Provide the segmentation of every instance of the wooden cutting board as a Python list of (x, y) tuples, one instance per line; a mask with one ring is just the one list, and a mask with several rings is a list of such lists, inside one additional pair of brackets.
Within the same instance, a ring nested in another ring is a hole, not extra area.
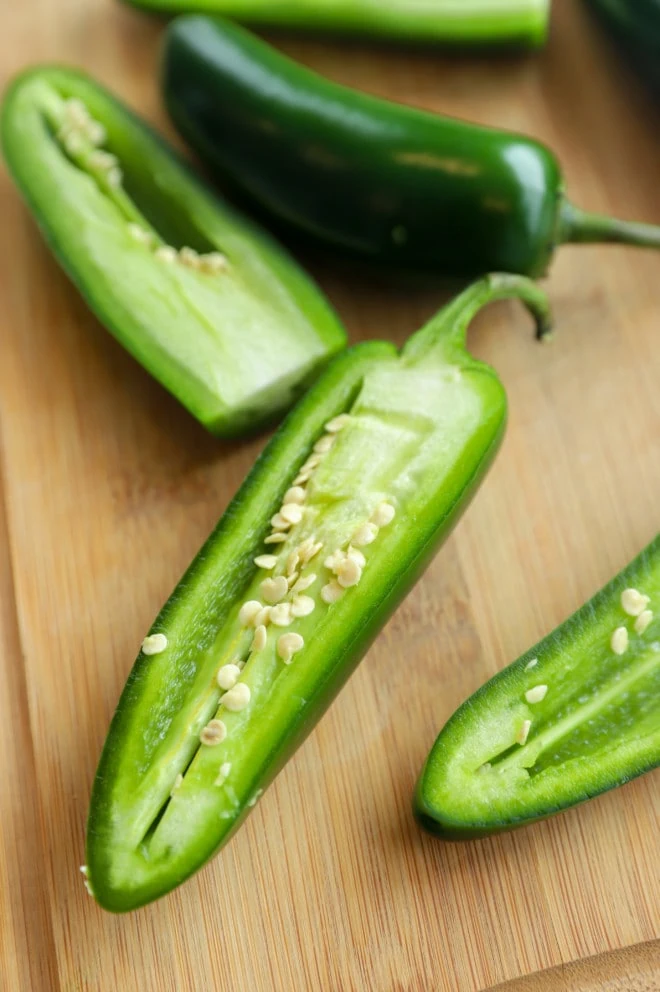
[[(425, 577), (388, 626), (347, 688), (223, 854), (176, 894), (128, 918), (107, 916), (86, 896), (80, 874), (89, 788), (111, 714), (145, 630), (265, 442), (224, 444), (207, 436), (102, 330), (56, 267), (4, 172), (0, 176), (0, 823), (0, 988), (10, 990), (337, 990), (422, 990), (472, 992), (580, 958), (651, 941), (660, 934), (658, 775), (650, 775), (550, 822), (495, 839), (449, 846), (421, 834), (410, 815), (413, 783), (437, 731), (465, 696), (573, 611), (656, 534), (660, 521), (659, 256), (617, 248), (563, 248), (548, 281), (558, 332), (552, 346), (537, 346), (521, 307), (501, 304), (477, 321), (470, 338), (476, 354), (497, 366), (510, 393), (510, 428), (502, 453), (475, 503)], [(542, 55), (487, 59), (298, 39), (280, 39), (286, 49), (335, 78), (419, 105), (533, 133), (558, 150), (574, 199), (583, 206), (660, 223), (658, 117), (632, 77), (622, 70), (576, 0), (556, 0), (552, 41)], [(154, 78), (161, 24), (107, 0), (20, 0), (0, 12), (1, 78), (36, 60), (66, 61), (88, 68), (156, 123), (167, 129)], [(354, 339), (380, 335), (401, 342), (447, 297), (443, 286), (416, 288), (320, 256), (303, 257), (339, 309)], [(658, 989), (658, 957), (649, 946), (599, 960), (601, 984), (567, 984), (565, 988)], [(514, 988), (564, 988), (559, 977), (553, 985), (520, 984)]]

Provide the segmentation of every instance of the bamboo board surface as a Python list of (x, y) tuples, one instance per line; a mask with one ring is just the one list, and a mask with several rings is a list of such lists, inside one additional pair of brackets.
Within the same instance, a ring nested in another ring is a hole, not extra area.
[[(53, 262), (3, 170), (0, 179), (0, 988), (11, 990), (383, 990), (476, 991), (563, 963), (655, 939), (660, 934), (657, 773), (549, 822), (504, 837), (449, 846), (421, 835), (409, 812), (413, 783), (437, 731), (465, 696), (572, 612), (657, 533), (660, 489), (660, 351), (658, 344), (660, 256), (616, 248), (563, 248), (548, 280), (558, 327), (553, 345), (537, 347), (522, 309), (500, 304), (477, 321), (470, 337), (475, 354), (497, 366), (510, 395), (510, 427), (501, 455), (472, 507), (415, 591), (396, 614), (338, 700), (221, 856), (177, 893), (130, 917), (112, 918), (88, 899), (79, 874), (90, 785), (111, 714), (145, 630), (252, 463), (264, 439), (229, 445), (209, 438), (101, 329)], [(540, 56), (482, 59), (290, 38), (278, 39), (287, 50), (338, 79), (418, 105), (530, 132), (553, 145), (563, 162), (573, 199), (582, 206), (660, 223), (658, 118), (633, 79), (620, 69), (576, 0), (556, 0), (551, 44)], [(145, 115), (167, 129), (153, 77), (161, 28), (157, 22), (107, 0), (23, 0), (0, 11), (0, 82), (30, 61), (63, 61), (87, 67)], [(335, 303), (354, 339), (380, 335), (402, 342), (447, 296), (443, 286), (418, 289), (318, 256), (303, 257)], [(626, 954), (645, 977), (641, 988), (658, 988), (657, 957), (647, 947)], [(612, 965), (612, 989), (633, 989)]]

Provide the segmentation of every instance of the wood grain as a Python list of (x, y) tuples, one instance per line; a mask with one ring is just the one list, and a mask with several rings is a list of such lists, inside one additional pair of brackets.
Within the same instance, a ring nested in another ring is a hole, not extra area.
[[(264, 441), (225, 445), (208, 437), (102, 330), (56, 267), (4, 172), (0, 177), (0, 419), (2, 488), (0, 494), (0, 977), (2, 989), (55, 990), (424, 990), (471, 992), (560, 964), (653, 939), (660, 934), (658, 776), (653, 774), (552, 821), (508, 836), (450, 846), (421, 835), (409, 813), (413, 783), (438, 729), (467, 694), (574, 610), (657, 533), (660, 484), (660, 351), (657, 345), (660, 257), (618, 248), (562, 249), (549, 281), (559, 331), (552, 347), (535, 346), (526, 317), (515, 305), (496, 306), (474, 326), (474, 352), (497, 366), (509, 391), (512, 415), (506, 444), (479, 497), (419, 586), (392, 620), (347, 688), (220, 858), (176, 894), (125, 919), (104, 914), (86, 896), (79, 873), (89, 790), (108, 722), (144, 631), (236, 488)], [(658, 118), (630, 75), (623, 73), (576, 0), (557, 0), (550, 46), (539, 56), (490, 60), (281, 38), (282, 47), (334, 77), (408, 102), (533, 133), (557, 149), (574, 199), (581, 205), (660, 223)], [(0, 12), (1, 81), (30, 61), (55, 60), (85, 66), (166, 130), (154, 79), (161, 24), (107, 0), (24, 0)], [(303, 257), (346, 320), (353, 339), (380, 335), (402, 342), (447, 296), (443, 286), (416, 287), (367, 273), (319, 255)]]
[(660, 988), (660, 940), (587, 958), (499, 985), (488, 992), (657, 992)]

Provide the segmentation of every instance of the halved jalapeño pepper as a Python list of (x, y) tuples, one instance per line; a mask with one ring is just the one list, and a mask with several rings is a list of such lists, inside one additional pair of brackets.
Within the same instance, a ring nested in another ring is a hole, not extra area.
[(313, 727), (398, 602), (410, 588), (468, 502), (495, 453), (506, 422), (506, 393), (493, 370), (466, 353), (465, 328), (478, 309), (493, 299), (518, 295), (536, 312), (542, 330), (546, 316), (544, 293), (526, 279), (493, 275), (473, 285), (411, 338), (400, 354), (388, 343), (362, 343), (336, 359), (281, 426), (161, 613), (145, 641), (113, 719), (93, 789), (88, 830), (88, 883), (97, 900), (109, 910), (127, 911), (165, 894), (201, 866), (229, 838), (287, 758)]
[(537, 821), (624, 783), (660, 764), (660, 535), (636, 559), (591, 600), (541, 642), (483, 686), (455, 712), (441, 732), (425, 764), (416, 790), (415, 809), (422, 826), (449, 839), (478, 837)]
[(322, 295), (291, 258), (265, 234), (212, 195), (149, 127), (88, 77), (72, 70), (40, 67), (17, 77), (4, 99), (1, 122), (2, 144), (7, 164), (54, 253), (102, 323), (167, 388), (212, 432), (226, 436), (254, 427), (289, 407), (299, 392), (345, 343), (345, 332)]

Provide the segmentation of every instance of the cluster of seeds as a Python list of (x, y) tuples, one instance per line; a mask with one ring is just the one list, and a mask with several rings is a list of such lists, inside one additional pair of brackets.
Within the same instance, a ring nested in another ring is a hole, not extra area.
[[(317, 606), (315, 599), (306, 593), (318, 580), (317, 572), (304, 570), (323, 550), (323, 544), (312, 533), (285, 555), (267, 552), (256, 557), (253, 564), (268, 574), (281, 567), (281, 574), (266, 575), (260, 583), (260, 600), (246, 600), (239, 609), (238, 620), (242, 628), (253, 631), (250, 647), (250, 653), (262, 651), (268, 643), (268, 628), (287, 628), (298, 619), (310, 615)], [(395, 517), (395, 508), (390, 504), (382, 501), (367, 521), (359, 526), (345, 549), (337, 548), (323, 563), (332, 576), (320, 591), (321, 600), (328, 605), (336, 602), (346, 591), (359, 583), (367, 560), (360, 549), (374, 542), (381, 528), (388, 526)], [(306, 485), (334, 444), (338, 433), (350, 423), (350, 414), (341, 414), (326, 423), (324, 435), (315, 443), (313, 450), (284, 496), (282, 504), (271, 520), (271, 531), (263, 542), (268, 546), (277, 546), (290, 540), (293, 530), (305, 519)], [(248, 684), (239, 680), (245, 661), (236, 657), (231, 663), (223, 664), (216, 676), (217, 683), (223, 692), (219, 702), (229, 711), (237, 712), (248, 706), (251, 694)], [(278, 658), (287, 666), (306, 645), (303, 636), (296, 631), (284, 631), (277, 636), (275, 647)], [(228, 729), (222, 720), (215, 718), (208, 723), (200, 735), (201, 744), (209, 747), (217, 745), (225, 739)], [(221, 766), (216, 785), (222, 785), (231, 771), (228, 762)], [(132, 229), (133, 236), (147, 244), (151, 243), (149, 233)]]
[(86, 106), (79, 99), (71, 98), (64, 102), (63, 121), (58, 131), (57, 137), (69, 155), (76, 157), (87, 154), (91, 145), (92, 150), (87, 159), (88, 165), (103, 173), (109, 186), (116, 188), (121, 185), (123, 177), (117, 157), (99, 147), (105, 143), (107, 136), (105, 128), (91, 116)]
[[(644, 633), (653, 620), (653, 611), (649, 609), (650, 597), (633, 588), (625, 588), (621, 595), (621, 607), (628, 616), (635, 618), (633, 626), (634, 632), (640, 635)], [(611, 650), (617, 655), (623, 656), (629, 647), (629, 632), (625, 626), (620, 625), (613, 631), (610, 641)]]
[[(101, 173), (108, 185), (114, 189), (119, 188), (124, 178), (117, 157), (101, 147), (106, 140), (107, 134), (103, 125), (92, 117), (83, 102), (73, 97), (64, 103), (64, 118), (56, 136), (71, 157), (83, 157), (86, 165)], [(165, 264), (177, 263), (190, 269), (213, 275), (223, 272), (228, 268), (227, 258), (220, 252), (199, 253), (186, 245), (179, 250), (169, 245), (161, 243), (155, 233), (131, 221), (128, 225), (129, 235), (138, 243), (153, 251), (154, 257)]]
[[(653, 611), (649, 609), (650, 597), (633, 588), (626, 588), (621, 595), (621, 607), (627, 615), (636, 618), (633, 627), (635, 632), (640, 635), (644, 633), (653, 620)], [(628, 637), (626, 632), (625, 639), (617, 632), (626, 628), (619, 627), (612, 636), (612, 647), (616, 654), (623, 654), (628, 647)], [(622, 647), (618, 651), (614, 646), (615, 636)]]
[(178, 263), (185, 267), (212, 275), (224, 272), (228, 267), (228, 262), (225, 256), (219, 252), (213, 252), (201, 254), (189, 247), (183, 247), (178, 251), (172, 246), (160, 243), (154, 233), (135, 223), (129, 223), (127, 229), (133, 240), (147, 248), (153, 250), (154, 257), (161, 262), (168, 264)]
[(338, 549), (325, 559), (324, 566), (335, 576), (321, 588), (321, 597), (325, 603), (330, 604), (338, 601), (343, 595), (345, 590), (355, 586), (360, 582), (366, 562), (365, 556), (359, 549), (372, 543), (377, 537), (380, 529), (390, 524), (395, 517), (395, 509), (390, 503), (382, 502), (372, 513), (370, 520), (359, 526), (353, 535), (346, 550)]

